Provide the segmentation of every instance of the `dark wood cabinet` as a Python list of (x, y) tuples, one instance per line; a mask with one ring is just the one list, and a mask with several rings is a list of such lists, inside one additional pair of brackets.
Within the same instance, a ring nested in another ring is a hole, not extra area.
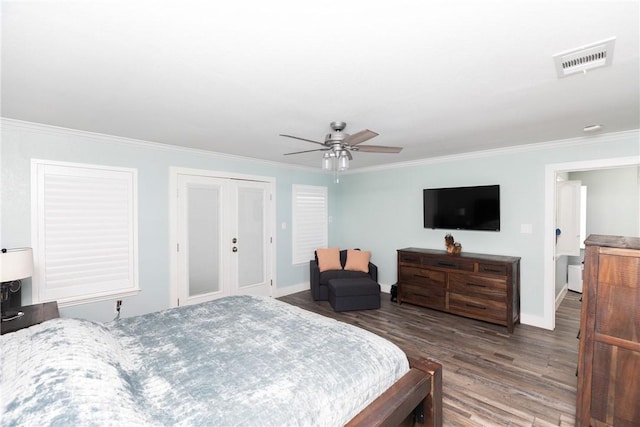
[(398, 303), (405, 302), (506, 326), (511, 333), (515, 325), (520, 319), (520, 257), (515, 257), (468, 253), (452, 255), (444, 251), (416, 248), (398, 249)]
[(586, 241), (583, 299), (581, 314), (576, 415), (576, 426), (614, 426), (619, 427), (640, 426), (640, 238), (612, 236), (590, 235)]
[(57, 302), (50, 302), (20, 307), (17, 307), (17, 310), (24, 313), (22, 316), (12, 320), (1, 322), (0, 329), (1, 334), (12, 332), (38, 324), (51, 319), (58, 318), (59, 314)]

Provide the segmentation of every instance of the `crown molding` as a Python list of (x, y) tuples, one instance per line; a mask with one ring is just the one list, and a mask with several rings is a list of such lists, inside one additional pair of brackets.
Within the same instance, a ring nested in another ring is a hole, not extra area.
[[(0, 124), (1, 128), (14, 129), (37, 133), (44, 133), (52, 135), (67, 135), (79, 137), (105, 143), (140, 147), (163, 151), (189, 153), (224, 160), (248, 162), (261, 165), (293, 170), (327, 173), (314, 167), (303, 166), (234, 155), (199, 149), (190, 148), (161, 143), (85, 131), (32, 122), (0, 117)], [(339, 174), (346, 175), (428, 165), (507, 154), (529, 152), (555, 148), (562, 148), (607, 142), (629, 137), (634, 137), (640, 139), (640, 129), (616, 132), (597, 135), (521, 145), (501, 148), (468, 152), (452, 155), (427, 158), (375, 166), (350, 169)]]
[(625, 138), (634, 137), (638, 139), (640, 148), (640, 129), (616, 132), (598, 135), (573, 138), (536, 143), (493, 149), (469, 152), (452, 155), (435, 157), (368, 167), (353, 169), (348, 170), (345, 174), (352, 174), (419, 166), (429, 165), (471, 159), (494, 156), (504, 154), (523, 153), (555, 148), (563, 148), (575, 146), (583, 146), (586, 144), (593, 144), (611, 142)]
[(9, 130), (13, 129), (28, 132), (53, 135), (54, 136), (72, 136), (86, 139), (98, 142), (119, 145), (132, 146), (161, 151), (188, 153), (223, 160), (249, 162), (260, 165), (294, 170), (318, 172), (317, 168), (309, 167), (259, 159), (228, 154), (205, 150), (184, 147), (163, 143), (135, 139), (56, 126), (1, 117), (0, 120), (0, 128)]

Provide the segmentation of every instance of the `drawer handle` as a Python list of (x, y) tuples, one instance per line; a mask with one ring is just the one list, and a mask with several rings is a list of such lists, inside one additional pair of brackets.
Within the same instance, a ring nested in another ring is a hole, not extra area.
[(488, 272), (502, 273), (503, 271), (502, 269), (488, 268), (483, 268), (483, 271)]
[(467, 282), (467, 286), (472, 286), (477, 287), (484, 288), (487, 286), (480, 284), (478, 284)]
[(451, 267), (457, 267), (457, 264), (453, 263), (442, 262), (438, 262), (439, 267), (440, 266)]
[(468, 303), (466, 303), (464, 304), (468, 307), (480, 309), (485, 310), (486, 308), (485, 306)]
[(430, 278), (427, 276), (416, 274), (414, 274), (413, 277), (428, 279)]

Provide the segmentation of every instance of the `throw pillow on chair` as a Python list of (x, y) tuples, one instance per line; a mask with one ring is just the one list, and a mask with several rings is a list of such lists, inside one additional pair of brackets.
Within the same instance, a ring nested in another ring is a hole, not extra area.
[(346, 265), (344, 266), (344, 270), (353, 271), (358, 271), (366, 273), (369, 273), (369, 265), (371, 253), (370, 251), (348, 250), (347, 255)]

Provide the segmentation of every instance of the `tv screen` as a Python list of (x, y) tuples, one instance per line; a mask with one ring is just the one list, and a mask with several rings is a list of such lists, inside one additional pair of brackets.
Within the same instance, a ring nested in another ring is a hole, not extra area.
[(428, 189), (423, 189), (424, 224), (425, 228), (496, 231), (500, 231), (500, 189), (499, 185)]

